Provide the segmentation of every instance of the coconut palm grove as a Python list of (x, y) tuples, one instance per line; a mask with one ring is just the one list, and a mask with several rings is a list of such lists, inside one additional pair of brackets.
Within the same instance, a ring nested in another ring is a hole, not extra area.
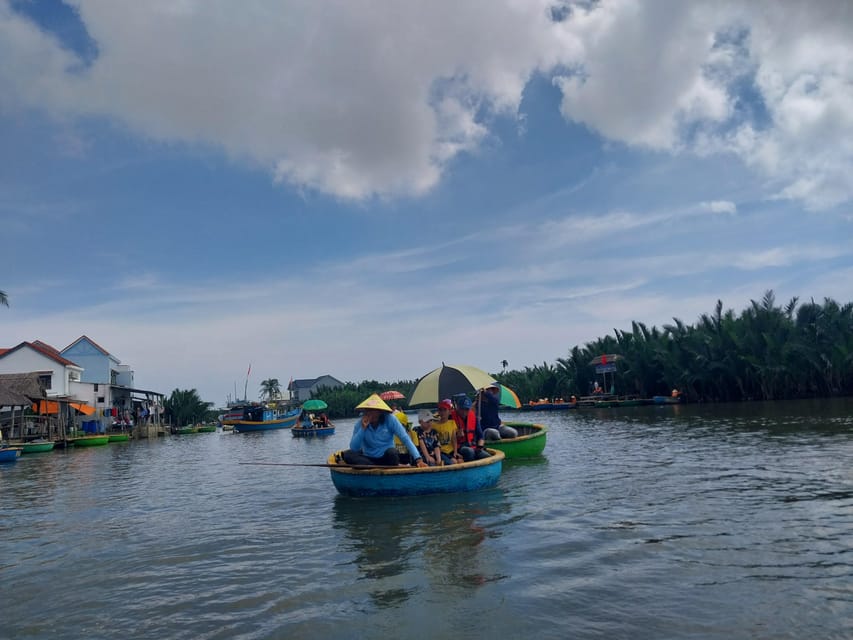
[[(759, 301), (754, 300), (740, 312), (725, 308), (722, 301), (691, 325), (675, 317), (671, 324), (649, 327), (639, 320), (633, 322), (630, 329), (615, 329), (613, 334), (598, 338), (582, 346), (575, 346), (554, 362), (514, 369), (506, 361), (496, 360), (502, 371), (492, 374), (497, 380), (515, 390), (523, 403), (540, 398), (564, 398), (587, 395), (593, 382), (601, 380), (592, 362), (602, 354), (615, 354), (614, 393), (646, 398), (679, 390), (686, 402), (725, 402), (835, 397), (853, 395), (853, 303), (840, 304), (832, 299), (803, 302), (795, 297), (783, 305), (778, 304), (772, 291), (767, 291)], [(393, 382), (365, 381), (338, 389), (323, 389), (317, 393), (329, 404), (331, 416), (349, 415), (353, 406), (367, 394), (393, 388), (409, 396), (416, 382), (404, 380)]]

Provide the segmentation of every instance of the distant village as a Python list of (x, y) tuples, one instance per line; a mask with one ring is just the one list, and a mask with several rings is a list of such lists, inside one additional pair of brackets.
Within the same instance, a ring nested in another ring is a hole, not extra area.
[(134, 387), (134, 370), (84, 334), (62, 350), (41, 341), (23, 342), (11, 348), (0, 348), (0, 427), (4, 438), (24, 440), (35, 437), (55, 438), (84, 426), (86, 431), (104, 433), (114, 428), (130, 432), (136, 437), (155, 437), (162, 433), (163, 393)]
[[(124, 432), (135, 438), (146, 438), (164, 435), (164, 393), (135, 387), (133, 369), (88, 336), (83, 335), (64, 348), (59, 349), (42, 341), (23, 342), (10, 348), (0, 348), (0, 440), (59, 439), (70, 433), (84, 431), (90, 433)], [(337, 388), (344, 384), (328, 374), (317, 378), (291, 380), (281, 401), (297, 404), (312, 397), (312, 392), (321, 387)]]

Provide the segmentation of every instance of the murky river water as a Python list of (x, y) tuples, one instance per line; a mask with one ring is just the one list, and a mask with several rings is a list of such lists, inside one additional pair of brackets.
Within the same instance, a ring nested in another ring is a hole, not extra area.
[(337, 496), (326, 468), (242, 465), (250, 461), (322, 463), (329, 451), (347, 446), (352, 421), (340, 422), (336, 436), (318, 441), (294, 439), (288, 431), (253, 434), (210, 433), (30, 455), (0, 467), (0, 637), (9, 638), (470, 638), (853, 638), (853, 401), (833, 402), (661, 407), (520, 414), (504, 417), (549, 425), (548, 443), (542, 459), (506, 462), (497, 488), (468, 494), (407, 499), (354, 499)]

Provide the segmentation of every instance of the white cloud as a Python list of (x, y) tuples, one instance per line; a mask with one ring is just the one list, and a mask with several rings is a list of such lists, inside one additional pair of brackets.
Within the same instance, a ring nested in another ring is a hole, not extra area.
[[(495, 113), (517, 118), (524, 88), (535, 73), (556, 74), (564, 117), (586, 125), (611, 140), (667, 152), (734, 153), (767, 178), (771, 196), (800, 200), (813, 209), (836, 206), (853, 196), (853, 61), (853, 23), (845, 0), (810, 3), (776, 1), (663, 3), (617, 0), (577, 4), (563, 22), (550, 20), (550, 0), (519, 2), (346, 2), (333, 4), (296, 0), (286, 3), (208, 1), (119, 3), (84, 0), (73, 2), (99, 53), (87, 69), (72, 54), (0, 0), (0, 110), (40, 107), (60, 117), (100, 114), (153, 139), (218, 147), (234, 157), (269, 169), (278, 180), (348, 198), (424, 194), (436, 185), (454, 157), (477, 149), (487, 137)], [(74, 153), (86, 153), (85, 146), (71, 145)], [(751, 82), (754, 96), (740, 91)]]
[(735, 203), (723, 200), (704, 202), (701, 206), (706, 210), (713, 213), (722, 213), (735, 214), (737, 211), (737, 207)]

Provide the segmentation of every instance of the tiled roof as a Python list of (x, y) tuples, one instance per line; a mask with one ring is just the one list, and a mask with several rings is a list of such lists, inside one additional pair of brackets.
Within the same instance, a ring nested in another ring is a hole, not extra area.
[(12, 353), (21, 349), (27, 347), (65, 366), (69, 366), (80, 367), (77, 364), (61, 356), (57, 350), (49, 345), (40, 341), (30, 342), (25, 341), (12, 348), (5, 350), (0, 356), (0, 358), (6, 357)]

